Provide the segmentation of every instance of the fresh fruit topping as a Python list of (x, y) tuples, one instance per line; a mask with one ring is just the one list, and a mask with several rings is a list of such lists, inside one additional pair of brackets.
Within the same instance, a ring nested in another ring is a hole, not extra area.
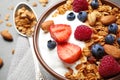
[(112, 23), (114, 24), (109, 25), (108, 28), (109, 33), (111, 33), (116, 34), (118, 30), (118, 25), (116, 23)]
[(119, 39), (118, 37), (117, 42), (120, 46), (120, 38)]
[(103, 47), (99, 44), (94, 44), (91, 49), (92, 54), (96, 59), (100, 59), (104, 56), (105, 52)]
[(90, 4), (93, 9), (97, 9), (99, 7), (99, 3), (98, 0), (92, 0), (92, 2)]
[(59, 58), (64, 62), (69, 63), (70, 64), (75, 62), (79, 59), (82, 54), (81, 49), (80, 47), (74, 44), (70, 43), (64, 43), (62, 44), (58, 44), (57, 46), (57, 50)]
[(67, 42), (70, 36), (72, 31), (70, 25), (64, 24), (56, 24), (51, 26), (50, 27), (50, 34), (53, 39), (57, 42), (60, 43)]
[(112, 34), (108, 34), (105, 38), (105, 43), (108, 44), (113, 44), (115, 40), (115, 38)]
[(73, 11), (78, 12), (86, 10), (88, 10), (88, 4), (87, 0), (74, 0), (73, 3)]
[(77, 16), (78, 19), (83, 22), (87, 19), (87, 12), (84, 11), (80, 11)]
[(50, 39), (47, 43), (47, 47), (50, 49), (54, 49), (56, 46), (56, 42), (51, 40)]
[(75, 14), (72, 12), (70, 12), (67, 16), (67, 20), (72, 21), (75, 19)]
[(77, 27), (74, 33), (74, 35), (75, 39), (80, 40), (84, 40), (82, 41), (87, 40), (91, 39), (92, 31), (92, 29), (85, 25), (81, 25), (77, 26)]
[(114, 76), (118, 74), (119, 72), (120, 74), (120, 66), (118, 62), (111, 56), (109, 55), (105, 55), (107, 56), (104, 56), (101, 60), (99, 67), (99, 71), (100, 75), (104, 78), (109, 78)]

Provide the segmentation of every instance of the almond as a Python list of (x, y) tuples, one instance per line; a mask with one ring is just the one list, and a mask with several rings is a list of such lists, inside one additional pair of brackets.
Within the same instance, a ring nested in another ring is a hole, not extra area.
[(94, 25), (95, 25), (96, 20), (96, 16), (95, 12), (92, 12), (88, 14), (88, 21), (89, 25), (93, 26)]
[(54, 21), (53, 20), (49, 20), (44, 22), (41, 24), (41, 26), (42, 30), (46, 33), (49, 32), (49, 27), (52, 25), (54, 25)]
[(107, 16), (102, 16), (100, 21), (105, 25), (110, 25), (110, 24), (115, 22), (117, 19), (116, 20), (116, 16), (112, 15), (109, 15)]
[(13, 39), (12, 35), (7, 31), (9, 30), (3, 30), (1, 33), (2, 37), (6, 40), (8, 41), (12, 41)]
[(0, 57), (0, 69), (3, 65), (3, 61)]
[(120, 58), (120, 49), (119, 49), (112, 45), (105, 44), (104, 46), (103, 46), (106, 53), (114, 57), (115, 58)]

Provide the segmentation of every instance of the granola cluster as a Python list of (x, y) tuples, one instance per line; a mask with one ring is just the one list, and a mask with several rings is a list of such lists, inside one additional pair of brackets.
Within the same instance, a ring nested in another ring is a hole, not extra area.
[(52, 16), (55, 17), (59, 15), (65, 14), (66, 11), (71, 10), (72, 10), (72, 4), (73, 0), (67, 0), (66, 3), (58, 7), (57, 10)]
[[(119, 29), (118, 30), (117, 35), (112, 34), (117, 38), (120, 37), (120, 9), (116, 7), (111, 6), (106, 4), (101, 4), (103, 3), (99, 0), (98, 0), (99, 2), (99, 7), (96, 9), (92, 9), (92, 8), (89, 4), (89, 8), (86, 12), (88, 13), (88, 18), (86, 22), (85, 21), (86, 25), (88, 25), (92, 28), (93, 32), (92, 36), (90, 40), (85, 42), (86, 46), (86, 47), (83, 48), (83, 53), (82, 51), (83, 56), (80, 60), (80, 64), (78, 64), (75, 68), (77, 71), (77, 73), (73, 72), (75, 71), (69, 67), (68, 70), (70, 71), (66, 72), (65, 77), (69, 79), (70, 80), (99, 80), (103, 78), (99, 75), (98, 68), (100, 61), (94, 60), (96, 61), (95, 63), (91, 63), (88, 61), (88, 57), (92, 55), (90, 49), (93, 44), (98, 43), (102, 45), (103, 47), (105, 44), (105, 36), (109, 35), (108, 34), (108, 28), (107, 28), (109, 24), (113, 23), (113, 22), (117, 24)], [(53, 17), (56, 17), (57, 15), (61, 15), (65, 13), (66, 11), (71, 10), (72, 10), (72, 4), (73, 0), (67, 0), (65, 4), (57, 8), (57, 10), (54, 14)], [(120, 48), (120, 47), (116, 40), (113, 45), (114, 47), (119, 48)], [(88, 4), (89, 3), (93, 0), (88, 0)]]

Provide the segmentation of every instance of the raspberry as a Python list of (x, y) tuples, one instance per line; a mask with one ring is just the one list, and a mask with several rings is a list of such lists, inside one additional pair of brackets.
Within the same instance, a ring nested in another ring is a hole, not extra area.
[(118, 62), (111, 56), (109, 55), (104, 56), (101, 60), (101, 62), (99, 68), (99, 72), (101, 76), (105, 78), (109, 78), (114, 76), (118, 74), (119, 72), (120, 74), (120, 66)]
[(83, 11), (88, 9), (88, 4), (87, 0), (74, 0), (73, 3), (73, 11), (78, 12)]
[(87, 27), (89, 26), (84, 25), (81, 25), (77, 26), (77, 27), (74, 33), (74, 37), (78, 40), (80, 40), (85, 41), (90, 39), (92, 34), (92, 32), (91, 28)]

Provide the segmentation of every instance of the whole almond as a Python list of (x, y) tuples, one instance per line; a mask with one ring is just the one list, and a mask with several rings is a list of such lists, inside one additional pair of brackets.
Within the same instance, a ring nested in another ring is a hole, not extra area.
[(105, 44), (104, 46), (103, 46), (106, 53), (114, 57), (115, 58), (120, 58), (120, 49), (119, 49), (112, 45)]
[(113, 15), (110, 15), (106, 16), (102, 16), (100, 21), (105, 25), (109, 25), (113, 23), (118, 19), (115, 18), (117, 17)]
[(88, 21), (89, 25), (93, 26), (94, 25), (95, 25), (96, 20), (96, 16), (95, 12), (92, 12), (88, 14)]
[(9, 30), (3, 30), (1, 33), (2, 37), (6, 40), (8, 41), (12, 41), (13, 39), (12, 35), (7, 31)]
[(0, 69), (3, 65), (3, 61), (0, 57)]

